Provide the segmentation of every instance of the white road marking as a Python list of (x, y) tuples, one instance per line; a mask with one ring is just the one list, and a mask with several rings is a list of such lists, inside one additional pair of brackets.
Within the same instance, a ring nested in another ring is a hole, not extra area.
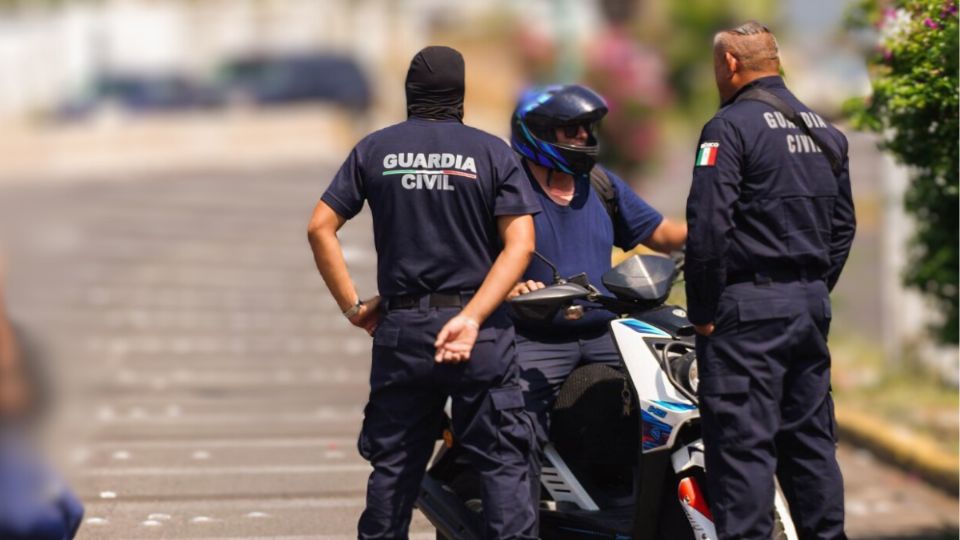
[(262, 512), (248, 512), (245, 517), (253, 519), (259, 519), (266, 518), (270, 517), (270, 515), (266, 513)]

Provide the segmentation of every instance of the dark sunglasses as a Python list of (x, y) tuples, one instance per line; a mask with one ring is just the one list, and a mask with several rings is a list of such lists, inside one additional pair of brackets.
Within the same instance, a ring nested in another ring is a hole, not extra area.
[(569, 138), (573, 138), (577, 136), (581, 127), (590, 135), (594, 134), (595, 124), (591, 123), (583, 123), (581, 124), (577, 124), (567, 125), (560, 127), (565, 137)]

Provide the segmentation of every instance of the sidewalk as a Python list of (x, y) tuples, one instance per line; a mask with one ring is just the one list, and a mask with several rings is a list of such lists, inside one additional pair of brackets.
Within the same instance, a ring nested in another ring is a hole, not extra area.
[(932, 440), (887, 420), (856, 409), (852, 407), (837, 405), (835, 411), (842, 440), (869, 450), (882, 459), (916, 474), (928, 482), (942, 489), (956, 497), (960, 488), (960, 462), (957, 455), (948, 453), (942, 449)]

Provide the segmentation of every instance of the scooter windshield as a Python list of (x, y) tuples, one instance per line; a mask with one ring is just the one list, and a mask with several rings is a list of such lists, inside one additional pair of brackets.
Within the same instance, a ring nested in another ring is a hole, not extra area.
[(676, 266), (672, 259), (666, 257), (654, 255), (634, 255), (607, 272), (602, 278), (604, 286), (618, 298), (652, 303), (658, 305), (666, 300), (676, 275)]

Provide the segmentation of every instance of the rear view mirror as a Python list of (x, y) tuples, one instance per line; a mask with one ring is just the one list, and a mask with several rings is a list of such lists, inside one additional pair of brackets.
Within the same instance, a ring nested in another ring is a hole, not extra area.
[(591, 292), (579, 284), (569, 282), (551, 286), (518, 296), (508, 301), (510, 308), (519, 318), (532, 321), (548, 321), (554, 318), (560, 309), (570, 305), (574, 300), (586, 298)]

